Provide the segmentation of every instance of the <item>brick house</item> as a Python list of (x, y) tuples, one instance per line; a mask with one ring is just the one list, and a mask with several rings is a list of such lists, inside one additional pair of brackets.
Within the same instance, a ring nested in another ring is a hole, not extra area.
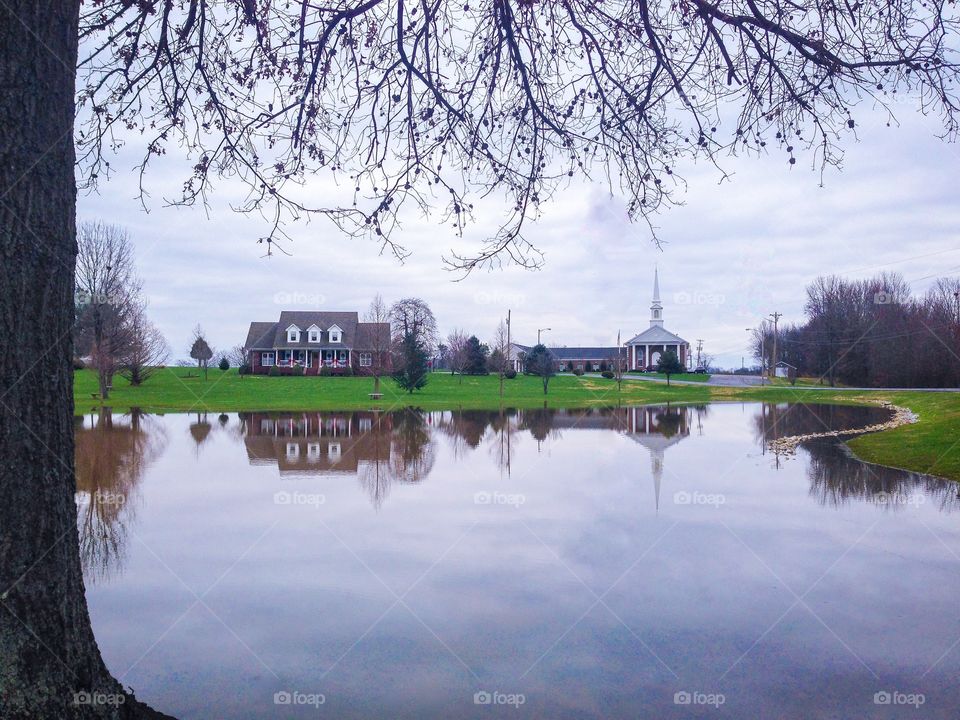
[(305, 375), (317, 375), (325, 368), (334, 375), (351, 373), (370, 374), (375, 366), (385, 373), (389, 372), (389, 342), (391, 330), (389, 323), (361, 323), (357, 312), (295, 311), (282, 311), (277, 322), (251, 322), (244, 348), (252, 374), (269, 374), (274, 367), (282, 374), (289, 374), (297, 367), (302, 367)]

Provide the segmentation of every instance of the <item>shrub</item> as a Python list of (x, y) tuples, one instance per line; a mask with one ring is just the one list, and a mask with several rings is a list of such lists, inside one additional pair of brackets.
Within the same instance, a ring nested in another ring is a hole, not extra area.
[(604, 370), (601, 372), (601, 376), (606, 379), (613, 379), (614, 377), (614, 372), (609, 370)]
[(224, 372), (230, 369), (230, 364), (226, 357), (221, 357), (221, 358), (218, 364), (219, 369)]
[(251, 374), (252, 370), (250, 364), (245, 362), (239, 366), (238, 371), (238, 375), (246, 375)]
[(271, 366), (267, 374), (272, 377), (280, 376), (282, 374), (278, 366)]
[(573, 371), (573, 374), (577, 376), (581, 376), (585, 373), (582, 367), (576, 366)]
[(329, 377), (333, 375), (333, 369), (329, 366), (323, 366), (320, 370), (319, 375), (322, 377)]
[(342, 372), (342, 375), (347, 376), (353, 376), (355, 373), (353, 368), (348, 366), (349, 367), (344, 368)]
[(509, 369), (504, 373), (504, 377), (507, 379), (515, 379), (517, 376), (517, 372), (513, 369)]
[(303, 376), (305, 371), (303, 366), (299, 365), (295, 365), (291, 371), (291, 375), (296, 376)]

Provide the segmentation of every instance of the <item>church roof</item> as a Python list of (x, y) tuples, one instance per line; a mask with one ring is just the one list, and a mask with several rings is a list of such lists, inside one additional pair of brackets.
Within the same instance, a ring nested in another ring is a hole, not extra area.
[(671, 343), (688, 344), (686, 340), (660, 326), (652, 326), (626, 342), (627, 345), (641, 344), (654, 344)]

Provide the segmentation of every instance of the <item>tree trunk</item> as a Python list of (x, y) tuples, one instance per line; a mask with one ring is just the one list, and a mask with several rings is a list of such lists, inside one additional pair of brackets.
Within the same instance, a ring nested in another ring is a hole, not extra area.
[[(93, 635), (85, 599), (78, 545), (74, 466), (72, 359), (72, 327), (74, 315), (75, 212), (74, 151), (72, 136), (79, 0), (3, 0), (0, 4), (0, 322), (0, 713), (5, 718), (161, 717), (135, 701), (106, 670)], [(97, 692), (119, 704), (83, 702), (85, 692)]]

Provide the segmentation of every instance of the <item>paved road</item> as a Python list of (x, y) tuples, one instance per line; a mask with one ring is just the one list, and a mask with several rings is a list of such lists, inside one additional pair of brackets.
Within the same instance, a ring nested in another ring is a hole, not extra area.
[[(731, 375), (713, 374), (706, 383), (693, 381), (671, 380), (671, 384), (697, 386), (730, 387), (758, 387), (762, 384), (767, 385), (768, 381), (760, 376), (748, 375)], [(799, 391), (808, 390), (861, 391), (898, 391), (954, 393), (960, 392), (960, 388), (879, 388), (853, 387), (831, 388), (827, 385), (797, 385), (795, 386), (775, 386)], [(623, 379), (657, 383), (666, 383), (665, 379), (637, 375), (625, 374)]]

